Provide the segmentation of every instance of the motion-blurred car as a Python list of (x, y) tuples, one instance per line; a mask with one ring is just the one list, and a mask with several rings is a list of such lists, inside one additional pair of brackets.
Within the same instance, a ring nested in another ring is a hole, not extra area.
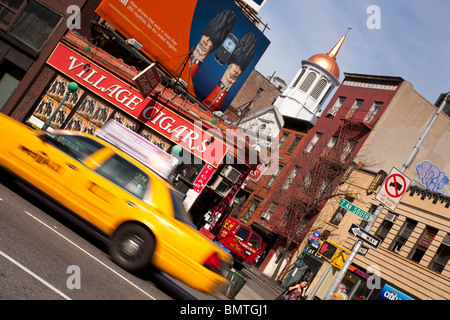
[(77, 215), (109, 238), (109, 253), (115, 263), (126, 270), (136, 272), (145, 269), (151, 265), (178, 279), (193, 288), (203, 292), (212, 293), (228, 282), (222, 275), (222, 266), (231, 261), (231, 256), (192, 227), (190, 216), (185, 211), (176, 191), (164, 180), (147, 167), (133, 157), (98, 137), (71, 131), (55, 131), (51, 133), (31, 128), (0, 113), (0, 135), (2, 139), (0, 146), (0, 165), (48, 196), (72, 213)]

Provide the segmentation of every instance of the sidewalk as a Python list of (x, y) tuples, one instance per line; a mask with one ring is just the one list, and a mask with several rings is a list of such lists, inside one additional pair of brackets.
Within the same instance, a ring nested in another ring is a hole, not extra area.
[[(282, 288), (276, 284), (272, 283), (269, 278), (253, 267), (249, 267), (248, 269), (245, 268), (241, 270), (246, 276), (246, 284), (242, 287), (233, 300), (273, 300), (281, 293)], [(231, 300), (222, 293), (218, 293), (213, 296), (198, 291), (190, 288), (177, 280), (166, 275), (164, 278), (166, 282), (169, 277), (173, 285), (170, 286), (173, 290), (174, 294), (180, 298), (177, 299), (186, 300), (190, 300), (194, 299), (199, 300)]]

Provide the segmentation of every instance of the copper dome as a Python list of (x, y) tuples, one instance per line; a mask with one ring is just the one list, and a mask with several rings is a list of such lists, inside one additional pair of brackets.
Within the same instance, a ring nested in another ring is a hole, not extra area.
[(333, 75), (338, 79), (339, 79), (340, 70), (335, 58), (335, 57), (330, 56), (329, 54), (325, 54), (321, 53), (322, 54), (318, 54), (311, 56), (308, 60), (318, 65), (329, 72)]
[[(345, 39), (348, 32), (347, 33), (343, 36), (340, 39), (327, 54), (322, 54), (324, 53), (314, 55), (307, 60), (311, 61), (311, 62), (315, 63), (329, 72), (333, 75), (339, 80), (339, 67), (336, 61), (336, 57)], [(352, 29), (350, 27), (348, 30)]]

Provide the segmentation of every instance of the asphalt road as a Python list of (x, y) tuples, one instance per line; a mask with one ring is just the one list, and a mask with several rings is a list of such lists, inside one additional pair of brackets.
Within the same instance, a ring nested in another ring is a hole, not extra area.
[(116, 266), (107, 255), (106, 246), (102, 239), (83, 230), (63, 216), (44, 205), (2, 176), (0, 180), (0, 300), (145, 300), (193, 300), (200, 296), (200, 299), (212, 299), (206, 295), (189, 290), (178, 284), (165, 274), (149, 272), (138, 276), (129, 273)]

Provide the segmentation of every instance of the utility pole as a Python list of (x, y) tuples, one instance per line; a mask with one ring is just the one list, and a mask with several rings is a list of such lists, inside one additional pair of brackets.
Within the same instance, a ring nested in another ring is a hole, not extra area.
[[(402, 174), (404, 173), (411, 164), (417, 154), (422, 143), (437, 119), (439, 115), (449, 101), (450, 95), (449, 91), (445, 96), (440, 106), (433, 117), (430, 121), (428, 125), (416, 144), (405, 162), (400, 170)], [(324, 300), (332, 299), (331, 298), (337, 289), (339, 284), (340, 284), (353, 260), (363, 244), (363, 240), (358, 240), (354, 246), (352, 250), (341, 269), (334, 280), (326, 294)], [(379, 215), (383, 209), (385, 205), (380, 204), (372, 215), (368, 223), (364, 229), (365, 231), (370, 232), (371, 229)]]

